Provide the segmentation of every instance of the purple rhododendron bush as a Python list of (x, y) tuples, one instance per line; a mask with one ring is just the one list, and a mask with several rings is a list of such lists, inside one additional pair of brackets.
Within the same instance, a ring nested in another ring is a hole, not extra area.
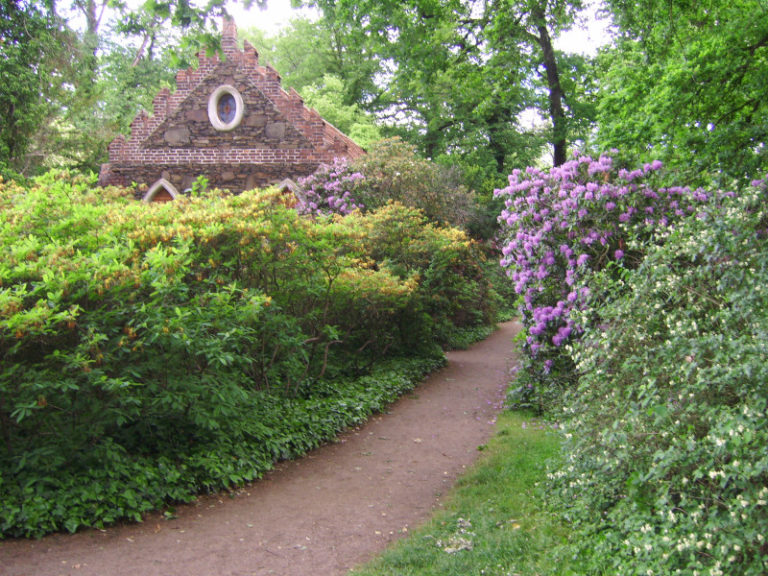
[(594, 159), (583, 156), (547, 173), (533, 169), (510, 176), (510, 187), (498, 192), (508, 198), (502, 218), (506, 239), (503, 262), (518, 293), (527, 334), (523, 342), (526, 357), (510, 400), (547, 411), (562, 431), (563, 457), (551, 465), (545, 498), (568, 526), (569, 539), (555, 553), (574, 574), (679, 575), (760, 575), (768, 573), (768, 290), (768, 191), (762, 179), (739, 191), (703, 191), (657, 185), (662, 168), (657, 162), (632, 171), (617, 169), (609, 157)]
[(522, 385), (512, 392), (513, 404), (541, 409), (565, 387), (574, 382), (573, 364), (563, 348), (581, 334), (584, 327), (574, 315), (574, 311), (583, 311), (591, 296), (590, 279), (595, 272), (621, 264), (622, 269), (634, 267), (643, 259), (643, 249), (628, 249), (628, 241), (632, 238), (659, 239), (672, 230), (676, 222), (699, 212), (709, 196), (706, 192), (682, 187), (665, 187), (657, 185), (661, 163), (656, 161), (633, 171), (617, 167), (609, 155), (596, 158), (578, 154), (574, 159), (547, 172), (532, 168), (510, 174), (508, 187), (496, 191), (496, 195), (503, 198), (506, 206), (500, 217), (503, 258), (501, 262), (519, 295), (519, 309), (526, 332), (524, 347), (526, 354), (524, 376), (518, 380)]

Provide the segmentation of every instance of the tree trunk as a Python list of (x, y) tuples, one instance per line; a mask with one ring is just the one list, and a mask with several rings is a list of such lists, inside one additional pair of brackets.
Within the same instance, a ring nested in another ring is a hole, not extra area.
[(497, 104), (494, 109), (488, 120), (489, 132), (489, 146), (496, 164), (496, 169), (499, 174), (505, 174), (506, 148), (502, 141), (497, 135), (503, 133), (503, 124), (509, 117), (502, 108), (500, 104)]
[(86, 21), (85, 45), (95, 58), (99, 45), (99, 30), (102, 18), (107, 5), (107, 0), (80, 0), (75, 2), (75, 6), (79, 8)]
[(536, 40), (542, 51), (543, 64), (546, 71), (546, 79), (549, 92), (549, 103), (550, 115), (553, 125), (554, 166), (565, 164), (567, 157), (567, 135), (566, 118), (563, 106), (563, 100), (564, 94), (560, 81), (558, 68), (552, 41), (546, 26), (546, 19), (543, 10), (537, 10), (534, 14), (538, 34)]
[(136, 53), (135, 57), (132, 63), (132, 67), (136, 67), (144, 58), (148, 46), (151, 46), (151, 44), (154, 39), (154, 31), (146, 31), (142, 43)]

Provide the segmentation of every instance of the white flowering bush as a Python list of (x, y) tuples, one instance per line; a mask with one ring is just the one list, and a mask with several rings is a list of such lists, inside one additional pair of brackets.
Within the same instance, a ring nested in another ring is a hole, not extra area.
[(577, 386), (565, 395), (565, 463), (551, 473), (550, 489), (559, 510), (573, 525), (567, 554), (580, 557), (583, 573), (621, 575), (762, 575), (768, 573), (768, 294), (768, 195), (764, 180), (746, 192), (701, 211), (697, 218), (686, 219), (659, 245), (628, 243), (628, 249), (646, 253), (644, 261), (631, 270), (616, 264), (592, 279), (593, 297), (587, 304), (593, 322), (580, 321), (584, 331), (579, 341), (567, 346), (579, 374)]

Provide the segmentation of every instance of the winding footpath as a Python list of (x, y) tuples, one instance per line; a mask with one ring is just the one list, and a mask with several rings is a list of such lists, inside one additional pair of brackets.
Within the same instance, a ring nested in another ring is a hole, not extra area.
[(342, 434), (336, 443), (325, 446), (296, 461), (279, 463), (267, 476), (235, 493), (200, 498), (196, 503), (177, 508), (177, 517), (169, 520), (158, 514), (149, 515), (143, 523), (87, 531), (73, 535), (59, 534), (37, 540), (0, 541), (0, 576), (264, 576), (338, 576), (385, 549), (390, 542), (407, 535), (410, 528), (425, 521), (458, 476), (478, 456), (478, 447), (491, 436), (496, 415), (500, 409), (514, 360), (512, 339), (520, 326), (507, 322), (486, 340), (465, 351), (450, 352), (448, 365), (431, 376), (414, 391), (393, 404), (388, 413), (372, 417), (365, 425)]

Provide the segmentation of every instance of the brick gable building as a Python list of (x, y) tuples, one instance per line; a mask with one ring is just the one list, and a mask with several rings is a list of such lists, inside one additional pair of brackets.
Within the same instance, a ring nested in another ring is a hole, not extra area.
[(100, 185), (129, 185), (133, 182), (146, 185), (136, 196), (147, 201), (170, 200), (189, 189), (199, 176), (206, 176), (210, 186), (239, 192), (309, 175), (322, 163), (331, 163), (336, 157), (356, 158), (365, 153), (354, 142), (320, 117), (316, 111), (307, 108), (295, 90), (284, 91), (278, 73), (269, 66), (260, 66), (257, 51), (246, 41), (242, 51), (237, 48), (237, 31), (233, 21), (225, 20), (222, 41), (223, 58), (199, 55), (199, 67), (177, 72), (175, 93), (163, 88), (155, 98), (151, 117), (142, 111), (133, 119), (130, 138), (118, 137), (109, 145), (109, 163), (102, 166), (99, 178)]

